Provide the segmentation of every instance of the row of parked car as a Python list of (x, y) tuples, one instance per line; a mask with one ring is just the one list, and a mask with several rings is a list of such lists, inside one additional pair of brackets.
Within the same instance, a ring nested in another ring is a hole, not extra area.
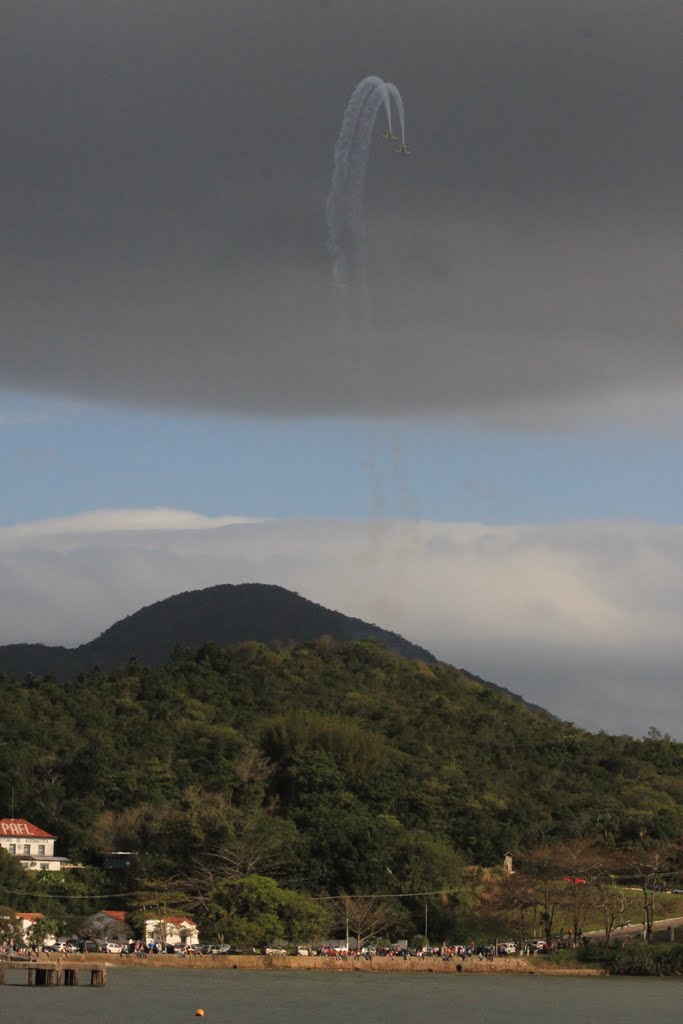
[(69, 940), (59, 939), (52, 943), (45, 943), (42, 948), (44, 952), (49, 952), (72, 953), (78, 952), (83, 953), (120, 953), (123, 947), (120, 943), (109, 941), (81, 940)]
[[(47, 943), (42, 947), (44, 952), (76, 953), (107, 953), (111, 954), (128, 952), (131, 946), (114, 941), (98, 940), (59, 939), (52, 943)], [(238, 952), (227, 944), (212, 944), (184, 945), (174, 946), (169, 944), (163, 950), (165, 954), (188, 953), (219, 955)], [(152, 952), (158, 953), (163, 951), (157, 943)], [(256, 952), (254, 949), (245, 952)]]
[[(284, 950), (278, 947), (266, 947), (262, 949), (252, 948), (237, 948), (227, 944), (197, 944), (167, 945), (163, 947), (157, 942), (151, 953), (163, 953), (169, 955), (179, 954), (220, 955), (255, 955), (259, 954), (274, 955), (284, 955), (288, 953), (303, 955), (308, 955), (309, 949)], [(69, 940), (59, 939), (42, 947), (44, 952), (77, 953), (124, 953), (129, 950), (129, 946), (115, 941), (79, 940), (73, 939)]]

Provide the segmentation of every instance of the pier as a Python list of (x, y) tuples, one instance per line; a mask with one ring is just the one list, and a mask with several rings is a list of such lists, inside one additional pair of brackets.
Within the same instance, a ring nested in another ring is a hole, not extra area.
[[(2, 960), (0, 964), (0, 985), (24, 984), (30, 986), (64, 986), (73, 987), (81, 985), (99, 988), (106, 986), (107, 970), (107, 963), (96, 964), (73, 961), (56, 961)], [(11, 974), (24, 975), (26, 980), (11, 980)]]

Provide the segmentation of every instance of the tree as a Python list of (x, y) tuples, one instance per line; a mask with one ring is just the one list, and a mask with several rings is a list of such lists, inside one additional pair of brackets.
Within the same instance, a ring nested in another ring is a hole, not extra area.
[(312, 941), (321, 937), (328, 925), (328, 913), (319, 902), (288, 889), (281, 888), (273, 879), (256, 875), (250, 875), (231, 883), (227, 883), (224, 892), (226, 900), (227, 934), (233, 944), (257, 947), (287, 941), (295, 943)]
[(486, 900), (486, 909), (493, 917), (497, 918), (514, 932), (517, 945), (521, 949), (535, 926), (538, 910), (538, 893), (533, 879), (518, 872), (500, 879), (490, 891)]
[(598, 907), (598, 879), (609, 876), (610, 866), (615, 863), (614, 854), (601, 847), (591, 838), (576, 837), (566, 841), (546, 844), (531, 851), (524, 860), (525, 872), (533, 878), (541, 920), (544, 926), (546, 942), (550, 943), (559, 912), (564, 910), (575, 945), (578, 941), (590, 911)]
[(590, 912), (598, 908), (598, 893), (596, 888), (590, 881), (574, 876), (567, 876), (564, 880), (564, 891), (561, 898), (561, 903), (566, 910), (571, 924), (572, 944), (576, 947), (583, 931), (584, 926)]
[(147, 926), (151, 923), (160, 943), (165, 947), (167, 943), (168, 933), (168, 917), (185, 914), (186, 894), (176, 879), (146, 879), (133, 899), (131, 921), (145, 933)]
[(387, 898), (358, 896), (342, 893), (337, 901), (338, 911), (338, 924), (346, 929), (356, 938), (356, 947), (359, 951), (371, 937), (375, 937), (395, 926), (403, 916), (395, 901)]
[(182, 883), (187, 905), (203, 917), (221, 943), (228, 927), (231, 903), (235, 892), (235, 883), (249, 876), (279, 877), (290, 869), (295, 859), (293, 852), (298, 839), (292, 822), (275, 819), (261, 813), (248, 816), (239, 812), (233, 812), (229, 828), (222, 839), (211, 844), (202, 856), (196, 858)]
[(15, 912), (12, 908), (5, 906), (0, 906), (0, 942), (6, 943), (16, 941), (20, 939), (22, 934), (21, 928)]
[(661, 895), (667, 870), (675, 863), (680, 852), (673, 843), (654, 843), (651, 845), (634, 848), (624, 856), (624, 867), (640, 890), (644, 929), (643, 940), (646, 944), (652, 941), (653, 925), (656, 913), (666, 902)]
[(555, 847), (556, 862), (565, 886), (563, 902), (571, 922), (573, 944), (577, 945), (589, 913), (598, 907), (598, 891), (596, 887), (597, 880), (603, 875), (611, 859), (609, 853), (599, 847), (592, 839), (576, 838)]
[(617, 924), (625, 924), (626, 920), (639, 905), (638, 893), (624, 887), (614, 885), (613, 880), (607, 876), (598, 880), (595, 895), (595, 906), (601, 911), (603, 920), (606, 947), (610, 945), (613, 932)]
[(286, 823), (262, 814), (234, 817), (227, 836), (223, 840), (211, 844), (201, 860), (197, 859), (195, 870), (209, 887), (212, 881), (235, 880), (256, 874), (275, 877), (287, 866), (292, 856), (291, 849), (296, 837), (294, 829)]
[(0, 891), (6, 892), (15, 896), (19, 895), (27, 889), (27, 873), (22, 867), (19, 858), (8, 853), (5, 849), (0, 847)]
[(533, 903), (538, 921), (542, 926), (546, 943), (550, 945), (554, 933), (558, 912), (563, 908), (565, 900), (565, 892), (562, 884), (557, 879), (549, 878), (532, 878), (527, 881), (529, 898)]
[(529, 880), (530, 895), (535, 901), (547, 944), (551, 944), (557, 912), (566, 904), (566, 892), (565, 885), (562, 881), (562, 868), (558, 860), (558, 849), (556, 845), (546, 845), (533, 850), (525, 861), (525, 872)]
[(40, 915), (29, 928), (27, 934), (27, 938), (31, 944), (42, 946), (48, 938), (52, 938), (56, 936), (59, 930), (57, 919)]

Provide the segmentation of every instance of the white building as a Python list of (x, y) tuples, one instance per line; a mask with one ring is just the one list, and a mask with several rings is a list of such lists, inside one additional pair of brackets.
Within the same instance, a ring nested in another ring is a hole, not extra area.
[(198, 926), (188, 917), (170, 916), (163, 919), (149, 919), (144, 922), (144, 940), (146, 945), (153, 941), (169, 945), (189, 944), (193, 945), (198, 943)]
[(28, 870), (44, 870), (59, 871), (72, 865), (68, 858), (54, 856), (54, 844), (57, 837), (41, 829), (24, 819), (4, 818), (0, 821), (0, 847), (10, 854), (18, 857), (23, 867)]
[[(20, 913), (16, 912), (16, 919), (21, 929), (21, 943), (29, 943), (32, 938), (30, 933), (33, 928), (39, 921), (43, 920), (44, 915), (40, 913)], [(55, 941), (55, 936), (47, 933), (41, 940), (41, 942), (49, 944)]]

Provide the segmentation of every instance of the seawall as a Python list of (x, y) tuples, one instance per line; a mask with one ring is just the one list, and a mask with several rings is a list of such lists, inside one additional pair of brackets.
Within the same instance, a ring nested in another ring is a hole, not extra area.
[(463, 962), (459, 959), (444, 962), (439, 958), (425, 958), (375, 957), (369, 961), (359, 958), (337, 960), (331, 957), (271, 956), (252, 955), (226, 956), (211, 955), (183, 957), (173, 955), (150, 955), (145, 957), (87, 954), (82, 956), (83, 963), (107, 962), (111, 968), (136, 969), (224, 969), (259, 971), (277, 970), (389, 973), (488, 974), (539, 974), (595, 976), (605, 973), (595, 968), (558, 966), (542, 957), (521, 957), (497, 958), (492, 961), (471, 958)]

